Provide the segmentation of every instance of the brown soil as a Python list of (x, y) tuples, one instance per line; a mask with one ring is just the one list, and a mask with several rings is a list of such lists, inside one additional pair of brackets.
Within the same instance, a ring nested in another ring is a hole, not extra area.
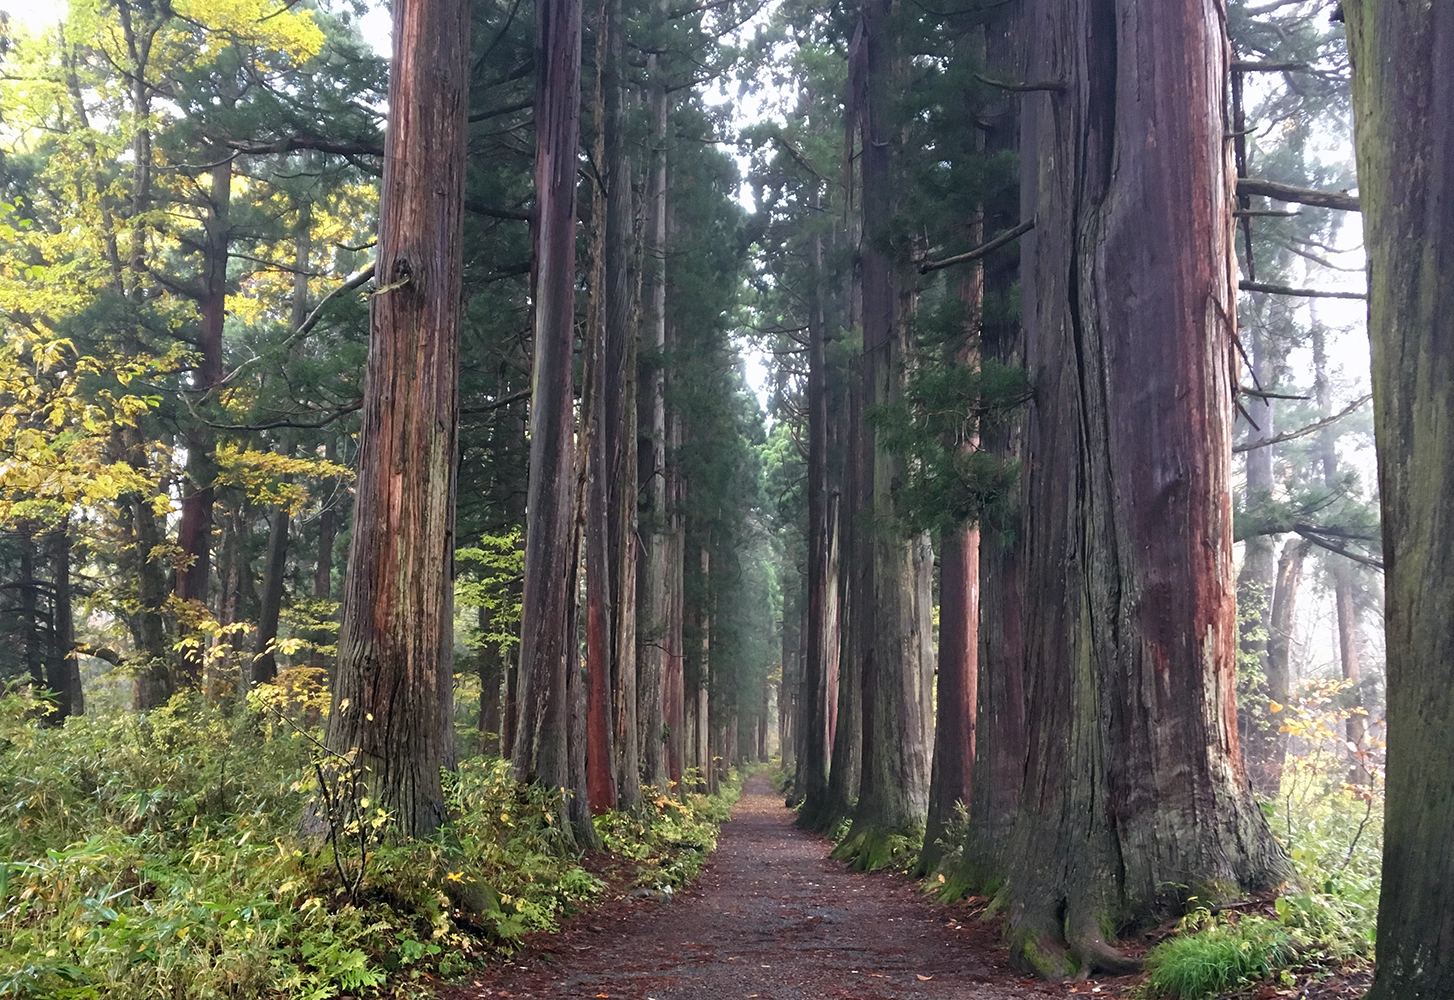
[[(974, 904), (937, 905), (904, 876), (856, 873), (829, 857), (829, 841), (793, 828), (793, 816), (764, 777), (751, 778), (698, 882), (666, 903), (624, 895), (570, 920), (558, 934), (535, 935), (510, 962), (440, 991), (441, 1000), (578, 997), (628, 1000), (802, 1000), (809, 998), (983, 1000), (1090, 995), (1112, 998), (1129, 996), (1139, 977), (1054, 985), (1024, 978), (1009, 968), (996, 923), (981, 920)], [(1337, 1000), (1359, 996), (1368, 983), (1342, 980), (1322, 984), (1314, 991), (1282, 988), (1251, 992), (1245, 996)]]

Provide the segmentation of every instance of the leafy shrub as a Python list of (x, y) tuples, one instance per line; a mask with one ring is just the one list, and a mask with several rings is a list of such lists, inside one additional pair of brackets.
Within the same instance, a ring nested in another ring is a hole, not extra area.
[[(496, 758), (467, 759), (446, 781), (453, 822), (430, 840), (369, 841), (367, 856), (334, 857), (335, 846), (309, 844), (297, 832), (314, 787), (307, 699), (270, 691), (233, 716), (182, 696), (152, 713), (70, 718), (62, 728), (36, 726), (34, 703), (0, 698), (0, 997), (116, 998), (171, 997), (181, 1000), (281, 996), (321, 1000), (342, 995), (373, 995), (460, 971), (491, 953), (510, 949), (523, 933), (555, 927), (561, 916), (602, 891), (556, 822), (559, 795), (512, 781), (507, 763)], [(616, 850), (641, 859), (651, 878), (674, 886), (693, 875), (713, 843), (724, 805), (656, 802), (629, 817), (613, 814), (598, 819)], [(355, 886), (339, 874), (361, 868), (364, 878)]]
[(1178, 1000), (1199, 1000), (1267, 978), (1292, 963), (1296, 957), (1296, 949), (1287, 930), (1274, 921), (1259, 916), (1247, 916), (1233, 922), (1214, 922), (1196, 934), (1171, 939), (1154, 949), (1146, 961), (1151, 975), (1146, 987), (1150, 995)]

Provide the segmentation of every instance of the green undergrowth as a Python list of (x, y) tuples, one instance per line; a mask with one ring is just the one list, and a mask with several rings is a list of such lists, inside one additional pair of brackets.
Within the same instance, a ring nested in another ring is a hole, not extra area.
[[(515, 783), (500, 758), (472, 757), (446, 778), (453, 822), (431, 840), (384, 838), (387, 817), (333, 846), (301, 840), (298, 822), (314, 791), (311, 741), (306, 728), (282, 722), (256, 703), (231, 715), (180, 698), (154, 712), (77, 718), (56, 729), (34, 723), (35, 705), (12, 698), (0, 700), (0, 997), (86, 998), (305, 998), (427, 994), (431, 985), (512, 948), (524, 933), (555, 928), (562, 916), (589, 904), (605, 888), (554, 822), (559, 802), (549, 792)], [(643, 885), (678, 887), (698, 871), (740, 783), (718, 797), (688, 796), (686, 802), (654, 797), (630, 813), (611, 813), (595, 821), (610, 849), (637, 865)]]
[(923, 829), (891, 830), (855, 823), (844, 831), (842, 826), (834, 832), (837, 843), (832, 852), (832, 857), (847, 862), (853, 869), (861, 871), (875, 871), (887, 869), (908, 870), (917, 859), (922, 841)]
[(1379, 886), (1381, 803), (1366, 787), (1341, 785), (1341, 775), (1334, 775), (1332, 786), (1301, 800), (1294, 794), (1268, 809), (1274, 830), (1288, 847), (1300, 884), (1273, 902), (1273, 912), (1262, 914), (1227, 910), (1215, 915), (1204, 908), (1194, 909), (1181, 922), (1178, 934), (1154, 948), (1145, 959), (1150, 976), (1143, 992), (1146, 997), (1201, 1000), (1270, 980), (1287, 986), (1372, 961)]

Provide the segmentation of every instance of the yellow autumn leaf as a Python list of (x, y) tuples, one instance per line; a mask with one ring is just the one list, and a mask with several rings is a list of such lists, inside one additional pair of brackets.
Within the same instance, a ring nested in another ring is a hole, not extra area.
[(1280, 703), (1274, 700), (1269, 700), (1269, 709), (1270, 713), (1275, 714), (1281, 712), (1284, 706)]

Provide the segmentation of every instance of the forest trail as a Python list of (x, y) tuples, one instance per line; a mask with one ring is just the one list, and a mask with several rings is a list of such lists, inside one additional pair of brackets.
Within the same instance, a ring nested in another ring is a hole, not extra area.
[(810, 998), (981, 1000), (1090, 994), (1117, 998), (1122, 991), (1111, 984), (1054, 985), (1023, 979), (1007, 967), (996, 927), (982, 923), (964, 907), (936, 905), (901, 876), (856, 873), (829, 857), (830, 842), (793, 827), (794, 816), (765, 776), (751, 778), (698, 881), (667, 904), (641, 899), (622, 900), (571, 920), (560, 934), (540, 936), (511, 965), (486, 971), (470, 985), (452, 987), (440, 994), (449, 1000), (537, 997), (614, 998), (620, 1000), (806, 1000)]

